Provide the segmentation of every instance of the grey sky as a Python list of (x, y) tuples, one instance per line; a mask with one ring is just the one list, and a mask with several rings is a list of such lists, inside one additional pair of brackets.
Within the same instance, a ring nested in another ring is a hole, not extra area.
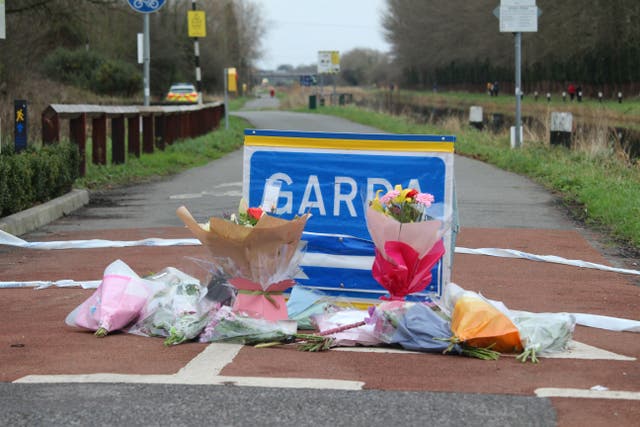
[(357, 47), (370, 48), (385, 52), (390, 49), (382, 34), (381, 15), (386, 7), (386, 0), (253, 0), (264, 13), (263, 20), (266, 25), (267, 32), (263, 42), (264, 57), (257, 64), (260, 69), (275, 69), (280, 64), (301, 65), (316, 64), (318, 50), (338, 50), (341, 54)]

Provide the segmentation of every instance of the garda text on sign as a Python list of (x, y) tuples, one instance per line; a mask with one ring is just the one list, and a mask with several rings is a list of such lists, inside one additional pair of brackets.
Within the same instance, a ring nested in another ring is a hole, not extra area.
[[(266, 183), (280, 181), (280, 191), (276, 206), (276, 214), (288, 219), (309, 212), (313, 216), (308, 220), (303, 239), (309, 243), (302, 268), (309, 279), (301, 280), (302, 284), (339, 292), (348, 296), (376, 297), (384, 293), (372, 277), (371, 272), (374, 251), (368, 232), (364, 213), (368, 202), (373, 199), (378, 191), (385, 193), (398, 184), (433, 194), (435, 199), (430, 215), (449, 222), (453, 216), (454, 185), (453, 180), (453, 136), (368, 134), (247, 130), (245, 134), (243, 192), (250, 206), (259, 206), (263, 201)], [(434, 280), (429, 291), (438, 293), (450, 276), (448, 256), (433, 271)], [(452, 242), (451, 236), (448, 232), (445, 236), (445, 246), (450, 247)]]

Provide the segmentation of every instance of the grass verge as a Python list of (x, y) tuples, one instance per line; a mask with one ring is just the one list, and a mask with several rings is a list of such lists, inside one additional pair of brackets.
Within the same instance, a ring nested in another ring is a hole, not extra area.
[(549, 147), (540, 142), (527, 143), (521, 150), (511, 150), (509, 136), (499, 136), (479, 131), (459, 122), (448, 128), (413, 123), (409, 118), (378, 113), (351, 106), (343, 107), (325, 107), (317, 112), (338, 116), (359, 123), (376, 127), (387, 132), (414, 134), (453, 134), (457, 136), (456, 153), (475, 158), (512, 172), (527, 176), (554, 192), (561, 197), (577, 218), (609, 234), (620, 242), (631, 246), (636, 251), (640, 250), (640, 164), (626, 165), (610, 156), (590, 156), (584, 153), (574, 152), (561, 147)]

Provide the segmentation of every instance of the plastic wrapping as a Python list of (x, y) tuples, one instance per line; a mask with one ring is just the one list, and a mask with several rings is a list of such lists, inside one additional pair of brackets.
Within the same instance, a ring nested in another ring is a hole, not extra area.
[(223, 306), (214, 312), (199, 337), (199, 342), (231, 342), (251, 345), (266, 342), (286, 340), (288, 337), (292, 337), (296, 334), (297, 328), (297, 322), (294, 320), (280, 320), (274, 321), (261, 318), (250, 317), (239, 315), (232, 311), (231, 307)]
[(97, 336), (103, 336), (107, 334), (124, 328), (136, 320), (147, 301), (162, 285), (155, 282), (140, 278), (127, 264), (120, 260), (116, 260), (105, 269), (102, 281), (98, 287), (90, 297), (72, 311), (65, 319), (66, 324), (95, 331)]
[(172, 267), (168, 267), (148, 279), (161, 284), (163, 288), (155, 294), (143, 308), (138, 322), (129, 329), (130, 333), (146, 336), (155, 336), (166, 337), (165, 345), (174, 345), (196, 338), (207, 324), (210, 312), (215, 306), (214, 302), (206, 299), (207, 288), (202, 286), (198, 280)]
[(229, 281), (238, 291), (233, 310), (249, 315), (274, 320), (287, 320), (286, 304), (282, 292), (295, 284), (293, 279), (300, 270), (299, 265), (303, 255), (306, 243), (301, 241), (301, 236), (309, 215), (304, 215), (290, 221), (263, 214), (252, 228), (220, 218), (210, 217), (208, 229), (201, 227), (184, 206), (177, 209), (177, 214), (194, 235), (208, 248), (213, 257), (213, 262), (230, 277)]
[(432, 282), (432, 270), (446, 252), (443, 238), (451, 219), (432, 216), (428, 212), (434, 200), (432, 195), (397, 186), (394, 190), (389, 192), (379, 199), (378, 195), (366, 208), (367, 228), (375, 246), (375, 256), (372, 273), (377, 282), (389, 292), (389, 296), (381, 299), (403, 300), (409, 295), (423, 291)]

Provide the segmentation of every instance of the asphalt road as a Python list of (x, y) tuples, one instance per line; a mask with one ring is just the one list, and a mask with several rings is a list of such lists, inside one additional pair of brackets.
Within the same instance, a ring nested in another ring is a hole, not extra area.
[[(328, 425), (439, 425), (538, 426), (571, 425), (586, 425), (581, 413), (590, 414), (584, 399), (564, 399), (559, 402), (533, 395), (528, 385), (514, 386), (519, 372), (530, 381), (553, 382), (553, 378), (570, 377), (572, 367), (551, 361), (536, 373), (531, 367), (492, 364), (480, 366), (468, 361), (446, 361), (444, 365), (415, 367), (416, 378), (401, 365), (407, 360), (388, 356), (370, 359), (364, 356), (348, 356), (335, 351), (336, 365), (328, 366), (313, 355), (291, 355), (292, 359), (282, 360), (283, 366), (293, 370), (302, 363), (309, 363), (309, 372), (318, 378), (341, 378), (350, 360), (382, 364), (368, 367), (361, 380), (368, 384), (368, 390), (349, 391), (332, 389), (258, 387), (237, 385), (151, 384), (125, 384), (114, 381), (97, 384), (44, 384), (0, 383), (0, 424), (13, 426), (54, 425)], [(136, 230), (157, 227), (183, 227), (175, 214), (176, 207), (186, 204), (197, 220), (235, 210), (242, 190), (242, 149), (209, 164), (161, 181), (94, 194), (90, 205), (22, 237), (28, 240), (55, 239), (60, 235), (95, 235), (108, 238), (112, 230), (119, 230), (115, 238), (130, 234), (135, 238)], [(553, 196), (527, 179), (476, 161), (457, 156), (455, 160), (456, 185), (461, 225), (473, 242), (491, 241), (506, 244), (516, 234), (524, 235), (522, 250), (529, 244), (536, 247), (536, 237), (546, 242), (538, 248), (568, 253), (580, 247), (582, 257), (591, 254), (589, 245), (581, 242), (572, 247), (570, 240), (591, 234), (569, 218)], [(246, 110), (234, 114), (248, 120), (253, 128), (374, 133), (381, 131), (336, 118), (321, 115), (260, 110), (275, 105), (271, 98), (258, 100)], [(476, 265), (473, 260), (458, 274), (458, 279), (473, 278), (493, 285), (510, 297), (510, 282), (494, 279), (503, 272), (512, 281), (520, 275), (530, 281), (534, 275), (502, 262), (495, 262), (496, 271), (481, 271), (492, 262)], [(234, 369), (249, 370), (253, 376), (270, 376), (272, 368), (262, 355), (249, 350), (242, 353), (226, 375), (234, 375)], [(87, 348), (86, 356), (81, 352), (71, 352), (79, 365), (107, 364), (118, 356)], [(121, 342), (120, 353), (146, 348), (149, 340), (114, 336), (111, 343)], [(571, 283), (574, 271), (558, 269), (545, 282)], [(608, 406), (621, 413), (628, 412), (621, 425), (626, 425), (637, 411), (629, 411), (629, 404), (617, 402)], [(53, 269), (57, 261), (50, 256), (34, 266), (36, 270)], [(201, 347), (173, 349), (188, 361)], [(164, 355), (134, 354), (138, 366)], [(586, 365), (579, 372), (605, 372), (604, 365)], [(11, 252), (17, 263), (28, 263), (28, 254)], [(72, 369), (73, 361), (51, 357), (67, 369)], [(584, 332), (582, 337), (602, 344), (603, 338)], [(563, 287), (556, 302), (572, 300)], [(637, 371), (626, 367), (609, 375), (618, 375), (621, 370), (637, 376)], [(406, 376), (404, 389), (401, 380), (393, 379), (395, 372)], [(74, 333), (73, 341), (82, 346), (84, 337)], [(623, 340), (605, 336), (621, 349)], [(541, 308), (552, 310), (554, 301), (548, 301)], [(1, 369), (10, 376), (11, 367), (5, 366)], [(154, 252), (159, 259), (171, 254)], [(547, 268), (538, 265), (535, 276)], [(448, 376), (464, 382), (450, 383)], [(390, 387), (378, 378), (388, 378)], [(600, 400), (594, 408), (606, 407)], [(43, 367), (49, 365), (46, 358), (41, 361)], [(283, 354), (274, 351), (274, 360)]]

